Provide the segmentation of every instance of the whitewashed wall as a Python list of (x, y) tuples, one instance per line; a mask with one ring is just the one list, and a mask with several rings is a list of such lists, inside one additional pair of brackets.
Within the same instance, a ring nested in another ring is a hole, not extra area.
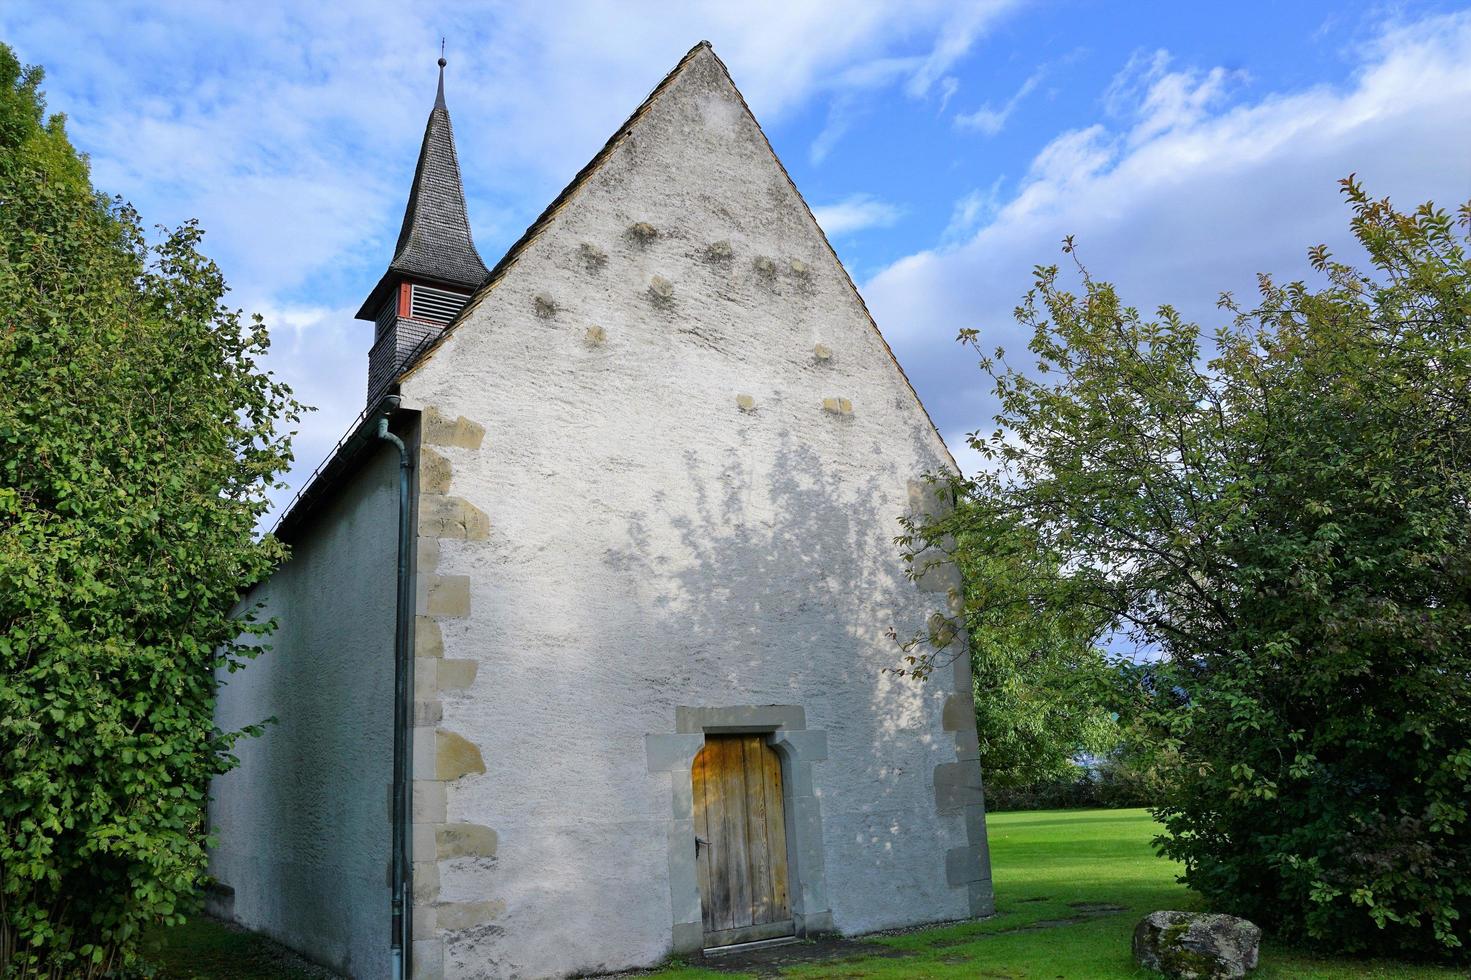
[[(670, 773), (649, 773), (644, 736), (673, 731), (676, 706), (801, 705), (809, 728), (827, 732), (828, 760), (814, 765), (833, 925), (847, 933), (969, 916), (973, 889), (951, 883), (946, 857), (969, 843), (961, 811), (937, 812), (936, 767), (956, 766), (956, 736), (942, 725), (942, 707), (960, 682), (945, 670), (925, 685), (883, 673), (900, 655), (887, 630), (916, 631), (945, 600), (906, 581), (894, 538), (919, 475), (951, 465), (941, 443), (817, 229), (712, 53), (698, 51), (602, 166), (434, 354), (403, 381), (405, 405), (485, 427), (483, 442), (436, 448), (453, 472), (448, 491), (488, 516), (486, 533), (439, 541), (433, 567), (421, 566), (421, 599), (441, 581), (469, 576), (469, 608), (436, 622), (446, 661), (476, 661), (469, 687), (440, 691), (440, 728), (477, 746), (485, 768), (447, 782), (445, 819), (494, 829), (495, 856), (438, 862), (422, 826), (415, 859), (430, 865), (416, 886), (419, 969), (451, 976), (542, 976), (653, 963), (670, 951)], [(434, 925), (433, 906), (481, 909), (481, 922)], [(428, 766), (421, 728), (416, 777)]]

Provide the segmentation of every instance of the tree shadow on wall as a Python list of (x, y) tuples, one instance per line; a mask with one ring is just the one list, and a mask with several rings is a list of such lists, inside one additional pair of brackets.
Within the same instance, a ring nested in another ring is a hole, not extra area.
[(934, 810), (933, 766), (955, 760), (953, 738), (939, 729), (946, 688), (885, 672), (899, 665), (903, 652), (891, 634), (914, 636), (944, 600), (909, 581), (896, 537), (912, 479), (877, 455), (825, 462), (812, 448), (783, 433), (775, 453), (727, 450), (718, 469), (692, 449), (685, 453), (686, 486), (654, 490), (651, 505), (629, 521), (627, 548), (606, 554), (605, 560), (642, 583), (664, 648), (630, 669), (648, 671), (648, 681), (693, 706), (795, 704), (805, 708), (807, 728), (827, 732), (830, 760), (815, 767), (828, 847), (842, 847), (841, 867), (828, 866), (832, 892), (860, 865), (885, 869), (897, 902), (907, 890), (944, 888), (944, 861), (931, 840), (942, 822)]

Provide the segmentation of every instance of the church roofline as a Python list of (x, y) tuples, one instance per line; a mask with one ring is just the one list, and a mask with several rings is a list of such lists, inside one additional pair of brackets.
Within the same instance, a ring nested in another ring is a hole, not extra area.
[(857, 287), (785, 166), (723, 61), (714, 51), (710, 40), (701, 40), (691, 48), (654, 88), (647, 97), (510, 247), (451, 323), (419, 351), (398, 375), (397, 382), (411, 374), (437, 351), (448, 335), (462, 323), (504, 277), (520, 256), (550, 224), (560, 210), (599, 170), (638, 122), (691, 61), (703, 50), (708, 50), (726, 77), (778, 167), (818, 230), (820, 236), (858, 300), (861, 310), (937, 437), (946, 457), (958, 473), (960, 468), (933, 419), (883, 334)]
[[(453, 322), (419, 352), (395, 380), (395, 384), (414, 372), (502, 279), (525, 250), (551, 222), (559, 211), (592, 177), (662, 93), (702, 49), (708, 49), (729, 79), (729, 71), (708, 40), (702, 40), (690, 49), (584, 167), (576, 175), (500, 259)], [(360, 416), (290, 504), (273, 531), (279, 536), (292, 534), (319, 499), (345, 479), (362, 448), (362, 441), (354, 438), (382, 412), (379, 407)], [(867, 307), (861, 295), (819, 224), (819, 232), (857, 298), (863, 313), (935, 433), (944, 453), (958, 473), (960, 467)], [(733, 80), (732, 85), (780, 169), (815, 222), (810, 209)], [(392, 269), (379, 284), (395, 274)]]

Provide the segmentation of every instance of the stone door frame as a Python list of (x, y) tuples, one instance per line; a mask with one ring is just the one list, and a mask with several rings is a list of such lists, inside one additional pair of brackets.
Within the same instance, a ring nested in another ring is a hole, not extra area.
[(648, 772), (670, 774), (672, 808), (668, 828), (668, 856), (672, 919), (671, 944), (674, 953), (701, 952), (705, 944), (697, 872), (693, 808), (692, 763), (705, 744), (706, 734), (764, 734), (782, 762), (783, 804), (789, 863), (789, 898), (796, 936), (806, 936), (834, 930), (826, 888), (820, 805), (814, 790), (812, 764), (827, 760), (826, 732), (806, 729), (804, 708), (793, 705), (743, 705), (720, 707), (676, 707), (674, 731), (645, 735)]

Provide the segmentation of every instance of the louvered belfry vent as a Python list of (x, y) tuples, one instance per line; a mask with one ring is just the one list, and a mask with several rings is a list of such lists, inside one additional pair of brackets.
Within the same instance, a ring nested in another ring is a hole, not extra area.
[(411, 319), (447, 326), (465, 305), (469, 298), (467, 295), (414, 283), (411, 287), (410, 314)]
[(359, 319), (375, 321), (375, 341), (369, 355), (368, 401), (370, 406), (388, 391), (441, 330), (455, 319), (476, 289), (488, 278), (488, 271), (475, 248), (470, 230), (450, 118), (444, 100), (444, 62), (441, 58), (437, 96), (426, 127), (395, 252), (387, 270), (356, 315)]

